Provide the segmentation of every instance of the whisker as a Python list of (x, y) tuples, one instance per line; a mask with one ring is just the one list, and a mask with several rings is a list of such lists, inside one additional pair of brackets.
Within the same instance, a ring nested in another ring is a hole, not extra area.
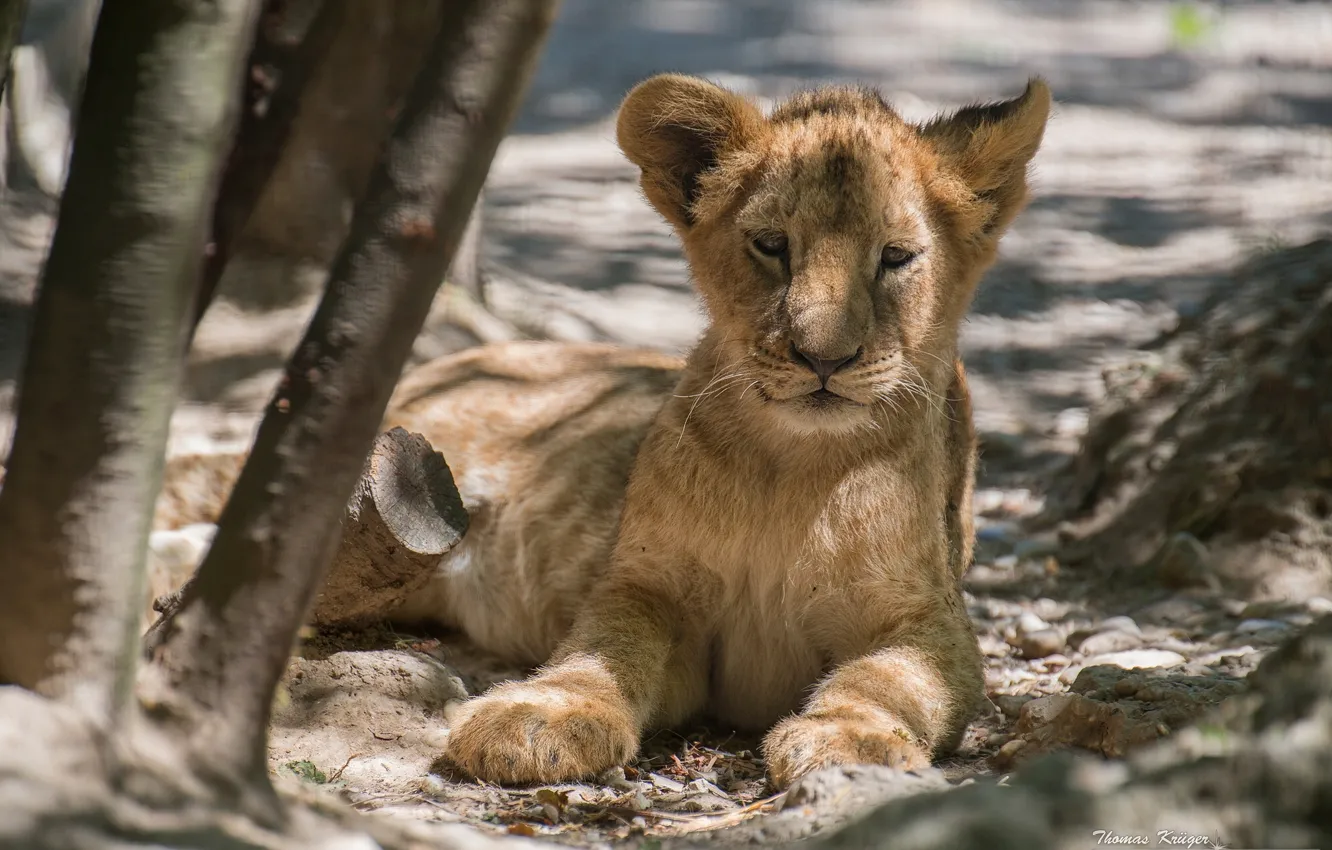
[(693, 414), (703, 400), (710, 395), (717, 395), (737, 383), (751, 377), (751, 373), (743, 367), (746, 361), (751, 358), (747, 355), (732, 365), (735, 369), (726, 375), (716, 375), (720, 370), (720, 352), (717, 367), (714, 371), (714, 376), (700, 392), (691, 396), (675, 394), (680, 398), (688, 398), (693, 397), (694, 401), (684, 419), (675, 448), (679, 447), (687, 430), (688, 423)]

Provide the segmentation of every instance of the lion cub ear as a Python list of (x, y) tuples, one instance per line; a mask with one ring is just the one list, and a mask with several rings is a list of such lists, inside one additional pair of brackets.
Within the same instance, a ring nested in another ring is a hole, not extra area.
[(701, 79), (675, 74), (664, 74), (647, 79), (631, 90), (620, 107), (617, 125), (617, 142), (629, 160), (641, 169), (641, 184), (649, 201), (677, 230), (687, 231), (696, 219), (700, 176), (717, 166), (723, 154), (750, 146), (764, 130), (765, 122), (759, 109), (743, 97)]
[(1022, 96), (997, 103), (969, 106), (934, 119), (920, 128), (921, 135), (934, 146), (948, 169), (964, 182), (979, 200), (989, 208), (982, 217), (982, 230), (996, 235), (1009, 225), (1027, 199), (1027, 167), (1041, 143), (1051, 106), (1051, 94), (1048, 85), (1040, 78), (1031, 78)]

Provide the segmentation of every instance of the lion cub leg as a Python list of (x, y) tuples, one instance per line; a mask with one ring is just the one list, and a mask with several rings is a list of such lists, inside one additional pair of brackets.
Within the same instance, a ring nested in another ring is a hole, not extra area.
[(768, 733), (762, 745), (770, 781), (776, 788), (784, 788), (801, 775), (829, 766), (852, 764), (880, 764), (908, 770), (926, 767), (934, 757), (954, 750), (983, 696), (982, 662), (976, 639), (958, 595), (934, 621), (916, 622), (911, 629), (880, 642), (875, 649), (841, 664), (822, 680), (802, 712), (781, 722)]
[(592, 777), (609, 768), (626, 763), (638, 750), (641, 732), (648, 723), (673, 724), (700, 709), (706, 695), (706, 655), (702, 638), (705, 626), (690, 618), (691, 607), (663, 581), (647, 586), (611, 579), (597, 591), (548, 665), (528, 680), (500, 685), (465, 704), (454, 718), (445, 756), (473, 776), (493, 782), (517, 784), (564, 781)]

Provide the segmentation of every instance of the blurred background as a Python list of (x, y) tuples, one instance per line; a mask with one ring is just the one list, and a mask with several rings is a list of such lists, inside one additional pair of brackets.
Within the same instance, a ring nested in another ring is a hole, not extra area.
[[(666, 226), (640, 198), (633, 172), (612, 143), (618, 98), (643, 76), (667, 70), (701, 74), (767, 101), (828, 81), (877, 85), (908, 119), (971, 101), (1014, 96), (1032, 73), (1047, 77), (1059, 103), (1036, 164), (1033, 203), (1003, 243), (1001, 260), (982, 286), (963, 337), (991, 484), (1036, 498), (1046, 461), (1072, 450), (1101, 389), (1100, 370), (1197, 309), (1244, 259), (1332, 232), (1332, 4), (1317, 2), (1133, 2), (1129, 0), (566, 0), (523, 109), (492, 169), (477, 224), (477, 260), (454, 276), (458, 286), (444, 290), (414, 353), (417, 362), (480, 340), (520, 336), (611, 340), (681, 352), (695, 340), (702, 323), (678, 249)], [(174, 451), (243, 446), (319, 290), (322, 274), (431, 32), (438, 5), (417, 0), (345, 0), (347, 19), (303, 106), (297, 133), (196, 340), (185, 397), (173, 429)], [(0, 211), (0, 445), (5, 445), (28, 313), (60, 191), (70, 119), (97, 4), (88, 0), (32, 0), (4, 110), (4, 193)], [(268, 23), (298, 36), (316, 4), (310, 0), (270, 2)]]

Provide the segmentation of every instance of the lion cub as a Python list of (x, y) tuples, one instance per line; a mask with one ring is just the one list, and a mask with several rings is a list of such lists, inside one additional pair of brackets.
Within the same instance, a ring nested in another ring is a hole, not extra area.
[(432, 583), (399, 617), (430, 617), (461, 628), (485, 648), (544, 666), (528, 680), (501, 685), (464, 704), (454, 721), (445, 755), (476, 777), (507, 784), (590, 777), (635, 755), (643, 730), (704, 712), (740, 729), (769, 729), (762, 748), (775, 787), (822, 766), (865, 762), (914, 769), (956, 746), (983, 693), (981, 655), (961, 598), (960, 580), (971, 559), (974, 444), (969, 397), (957, 351), (958, 325), (1001, 236), (1027, 199), (1026, 170), (1042, 139), (1051, 101), (1047, 86), (1037, 79), (1015, 100), (966, 108), (918, 126), (905, 122), (871, 90), (834, 88), (798, 95), (766, 115), (748, 100), (699, 79), (665, 74), (638, 85), (625, 99), (618, 118), (618, 144), (640, 171), (645, 196), (678, 233), (711, 324), (681, 370), (673, 358), (605, 346), (515, 343), (474, 350), (427, 365), (405, 379), (388, 422), (424, 432), (447, 456), (474, 517), (471, 530)]

